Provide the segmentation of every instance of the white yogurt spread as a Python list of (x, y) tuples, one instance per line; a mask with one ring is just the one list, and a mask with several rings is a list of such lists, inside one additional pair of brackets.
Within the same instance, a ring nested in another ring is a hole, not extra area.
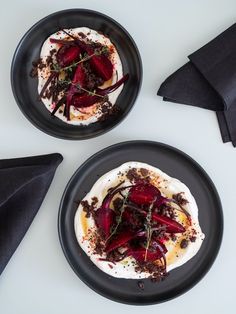
[[(141, 162), (130, 161), (123, 164), (119, 167), (112, 170), (105, 174), (97, 180), (90, 191), (83, 200), (87, 200), (90, 204), (94, 196), (98, 197), (98, 202), (96, 205), (96, 209), (100, 206), (109, 188), (116, 186), (120, 181), (125, 180), (123, 186), (130, 185), (130, 182), (125, 175), (119, 182), (118, 178), (120, 173), (124, 174), (131, 168), (135, 168), (139, 169), (143, 168), (148, 170), (152, 178), (152, 184), (156, 186), (161, 192), (163, 196), (171, 198), (173, 194), (182, 193), (184, 199), (185, 199), (189, 202), (183, 206), (185, 209), (191, 216), (191, 225), (187, 223), (187, 217), (181, 212), (176, 210), (177, 219), (176, 220), (184, 225), (186, 229), (185, 234), (176, 234), (177, 238), (176, 242), (169, 240), (164, 243), (168, 250), (166, 255), (167, 265), (167, 272), (182, 265), (196, 255), (201, 246), (204, 236), (201, 230), (198, 219), (198, 208), (195, 200), (188, 187), (177, 179), (171, 177), (157, 168)], [(79, 205), (74, 220), (74, 225), (76, 237), (80, 246), (96, 266), (109, 275), (119, 278), (129, 278), (133, 279), (146, 278), (150, 276), (150, 273), (139, 273), (135, 271), (134, 266), (129, 262), (134, 259), (131, 257), (127, 257), (123, 260), (109, 266), (109, 262), (98, 260), (102, 257), (93, 252), (93, 244), (90, 237), (96, 236), (96, 226), (93, 217), (86, 218), (82, 205)], [(188, 246), (182, 250), (179, 242), (192, 232), (194, 228), (196, 238), (195, 242), (189, 241)]]
[[(80, 28), (64, 29), (72, 35), (77, 36), (82, 40), (84, 39), (77, 34), (82, 33), (86, 36), (86, 40), (90, 40), (93, 42), (97, 42), (108, 47), (112, 52), (109, 58), (113, 65), (113, 73), (111, 79), (103, 84), (104, 85), (100, 88), (104, 88), (114, 84), (120, 79), (122, 78), (123, 74), (122, 64), (118, 53), (114, 45), (109, 38), (101, 34), (94, 30), (90, 29), (86, 27), (78, 27)], [(70, 124), (77, 125), (88, 125), (95, 122), (100, 118), (102, 114), (99, 108), (99, 104), (95, 104), (89, 107), (85, 108), (80, 111), (73, 106), (71, 106), (70, 111), (70, 120), (68, 121), (64, 115), (58, 111), (54, 115), (63, 121)], [(51, 43), (49, 38), (60, 39), (68, 39), (68, 36), (62, 31), (53, 34), (48, 37), (43, 44), (41, 50), (40, 57), (44, 63), (49, 55), (50, 57), (50, 51), (54, 49), (58, 50), (61, 46), (56, 43)], [(50, 69), (46, 68), (40, 69), (38, 67), (38, 93), (40, 93), (48, 78), (50, 74)], [(108, 95), (110, 104), (114, 105), (118, 97), (122, 90), (123, 86), (122, 85), (114, 91)], [(51, 99), (43, 98), (41, 100), (49, 111), (52, 112), (54, 108), (55, 104), (53, 104)]]

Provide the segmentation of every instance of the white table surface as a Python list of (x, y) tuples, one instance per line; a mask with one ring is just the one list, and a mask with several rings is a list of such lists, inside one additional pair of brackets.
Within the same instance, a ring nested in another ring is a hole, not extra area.
[[(0, 20), (1, 33), (0, 56), (0, 94), (1, 100), (0, 109), (0, 158), (8, 158), (56, 152), (61, 152), (65, 159), (58, 169), (49, 191), (38, 213), (25, 237), (7, 266), (0, 278), (0, 314), (85, 313), (134, 313), (188, 313), (219, 313), (233, 311), (235, 303), (235, 269), (236, 251), (235, 247), (236, 197), (235, 188), (236, 168), (235, 163), (236, 149), (230, 144), (223, 144), (221, 138), (215, 113), (201, 109), (162, 101), (156, 94), (157, 88), (166, 77), (187, 61), (187, 55), (194, 51), (235, 22), (236, 0), (145, 0), (121, 1), (103, 0), (64, 0), (16, 1), (8, 0), (1, 3)], [(158, 305), (138, 307), (119, 304), (104, 298), (94, 292), (78, 279), (64, 257), (59, 243), (57, 231), (57, 218), (59, 202), (66, 184), (78, 166), (94, 153), (112, 144), (132, 139), (145, 139), (163, 142), (179, 148), (191, 156), (204, 167), (215, 183), (222, 200), (225, 223), (223, 243), (216, 262), (203, 280), (187, 293), (171, 301)], [(23, 34), (38, 20), (55, 11), (75, 7), (88, 8), (100, 11), (114, 18), (130, 32), (139, 47), (143, 63), (144, 73), (142, 90), (131, 113), (119, 126), (106, 134), (97, 138), (78, 142), (62, 140), (51, 137), (36, 129), (22, 114), (16, 104), (11, 91), (9, 75), (11, 61), (14, 50)]]

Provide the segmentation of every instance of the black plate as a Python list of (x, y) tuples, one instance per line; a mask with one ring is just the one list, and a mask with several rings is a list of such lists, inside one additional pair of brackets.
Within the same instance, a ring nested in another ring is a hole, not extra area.
[[(21, 40), (15, 52), (12, 63), (11, 72), (11, 80), (12, 88), (17, 104), (27, 118), (38, 128), (48, 134), (59, 138), (79, 140), (86, 139), (100, 135), (110, 130), (123, 120), (130, 111), (138, 95), (141, 86), (142, 78), (142, 62), (136, 45), (131, 37), (123, 27), (111, 18), (103, 14), (94, 11), (82, 9), (71, 9), (54, 13), (41, 20), (32, 27), (24, 36)], [(128, 72), (130, 76), (116, 102), (121, 109), (119, 114), (104, 121), (95, 123), (88, 126), (75, 126), (64, 123), (60, 119), (51, 117), (49, 112), (41, 101), (38, 100), (37, 83), (37, 79), (33, 79), (29, 76), (32, 66), (32, 62), (39, 58), (41, 47), (46, 38), (57, 31), (63, 28), (71, 28), (85, 26), (97, 30), (108, 36), (115, 45), (122, 61), (124, 74)]]
[[(194, 160), (184, 153), (172, 147), (160, 143), (145, 141), (133, 141), (117, 144), (109, 147), (97, 153), (87, 160), (75, 173), (69, 182), (65, 190), (60, 206), (58, 224), (60, 241), (65, 255), (68, 261), (75, 272), (87, 285), (97, 292), (106, 297), (115, 301), (130, 304), (141, 305), (157, 303), (165, 301), (175, 297), (185, 292), (194, 286), (206, 273), (212, 265), (217, 255), (221, 242), (223, 231), (223, 217), (220, 199), (213, 183), (206, 173)], [(159, 168), (171, 176), (179, 179), (189, 187), (197, 202), (199, 209), (199, 218), (201, 227), (205, 235), (205, 239), (198, 253), (192, 259), (182, 266), (170, 272), (168, 277), (162, 282), (158, 283), (154, 283), (147, 279), (143, 280), (145, 289), (141, 291), (138, 285), (138, 280), (122, 279), (118, 279), (110, 276), (98, 269), (90, 260), (77, 243), (74, 231), (74, 217), (77, 207), (75, 202), (84, 197), (98, 178), (100, 176), (127, 161), (138, 161), (148, 163)]]

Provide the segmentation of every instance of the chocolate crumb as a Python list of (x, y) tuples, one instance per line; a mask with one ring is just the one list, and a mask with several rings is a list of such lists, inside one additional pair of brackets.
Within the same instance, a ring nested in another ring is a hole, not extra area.
[(142, 290), (144, 290), (144, 282), (142, 281), (138, 281), (138, 287)]
[(180, 248), (183, 249), (187, 248), (188, 244), (188, 240), (184, 239), (183, 239), (180, 244)]
[(137, 170), (137, 168), (131, 168), (127, 173), (127, 178), (131, 181), (129, 182), (134, 182), (134, 183), (138, 181), (140, 181), (141, 177), (138, 173)]
[(179, 192), (181, 193), (173, 194), (173, 196), (172, 196), (175, 201), (180, 205), (185, 205), (189, 202), (183, 197), (183, 192)]
[(190, 236), (190, 241), (193, 242), (197, 241), (196, 240), (196, 236), (192, 236), (191, 238)]
[(143, 168), (142, 169), (141, 167), (140, 172), (143, 177), (146, 177), (149, 173), (149, 171), (147, 169)]
[(119, 210), (122, 206), (123, 205), (123, 201), (120, 197), (116, 197), (118, 198), (115, 198), (113, 202), (113, 206), (115, 210)]
[(87, 200), (81, 201), (80, 205), (81, 204), (83, 208), (83, 210), (86, 214), (86, 218), (89, 218), (91, 214), (93, 214), (95, 206), (98, 200), (98, 199), (94, 197), (92, 200), (92, 202), (90, 205), (89, 202)]

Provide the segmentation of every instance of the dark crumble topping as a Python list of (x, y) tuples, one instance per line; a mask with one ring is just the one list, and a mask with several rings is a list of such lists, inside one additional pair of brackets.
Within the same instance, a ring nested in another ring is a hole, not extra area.
[(140, 168), (140, 172), (143, 177), (144, 177), (148, 176), (149, 172), (148, 170), (144, 168)]
[(139, 263), (135, 266), (135, 271), (138, 273), (146, 272), (150, 273), (150, 277), (149, 278), (154, 282), (156, 282), (162, 280), (167, 274), (165, 265), (160, 264), (162, 263), (157, 263), (147, 262), (145, 264)]
[(119, 210), (123, 204), (123, 199), (119, 197), (118, 197), (114, 199), (113, 202), (113, 206), (115, 210)]
[(188, 239), (192, 242), (195, 242), (197, 238), (196, 236), (192, 236)]
[(38, 74), (38, 68), (43, 69), (41, 68), (46, 67), (46, 65), (42, 63), (42, 59), (40, 58), (37, 60), (32, 62), (32, 68), (30, 72), (30, 77), (35, 78)]
[(188, 202), (183, 196), (183, 192), (179, 192), (181, 193), (173, 194), (172, 198), (180, 205), (183, 206), (187, 204)]
[(83, 39), (87, 38), (86, 37), (86, 36), (83, 32), (79, 32), (78, 35)]
[(98, 121), (102, 122), (108, 119), (115, 119), (116, 117), (117, 116), (121, 114), (122, 112), (121, 108), (117, 105), (115, 104), (113, 105), (108, 101), (102, 104), (100, 108), (99, 113), (101, 113), (101, 115), (98, 120)]
[(174, 243), (177, 239), (176, 235), (172, 234), (171, 235), (171, 239)]
[(138, 169), (136, 168), (130, 168), (127, 172), (126, 177), (127, 175), (128, 180), (132, 183), (148, 183), (150, 182), (149, 171), (147, 169), (143, 168)]
[(81, 206), (82, 204), (83, 210), (86, 214), (86, 218), (88, 218), (92, 215), (94, 214), (94, 210), (96, 207), (97, 201), (98, 203), (98, 199), (97, 197), (93, 197), (92, 200), (91, 204), (86, 200), (80, 202)]
[(187, 239), (183, 239), (180, 244), (180, 248), (183, 249), (187, 248), (188, 244), (188, 240)]
[(176, 216), (175, 212), (173, 208), (172, 206), (171, 208), (171, 205), (167, 203), (164, 203), (166, 204), (162, 204), (158, 209), (158, 212), (162, 215), (168, 216), (169, 218), (174, 219)]
[(102, 256), (104, 251), (104, 242), (102, 238), (101, 239), (100, 235), (97, 235), (96, 241), (95, 244), (94, 253), (99, 255)]
[(137, 283), (139, 288), (142, 290), (144, 290), (145, 286), (144, 287), (144, 282), (142, 281), (138, 281), (138, 283)]
[(138, 173), (136, 168), (130, 168), (132, 169), (128, 170), (126, 177), (127, 175), (127, 177), (130, 181), (131, 182), (135, 182), (139, 181), (142, 177)]

